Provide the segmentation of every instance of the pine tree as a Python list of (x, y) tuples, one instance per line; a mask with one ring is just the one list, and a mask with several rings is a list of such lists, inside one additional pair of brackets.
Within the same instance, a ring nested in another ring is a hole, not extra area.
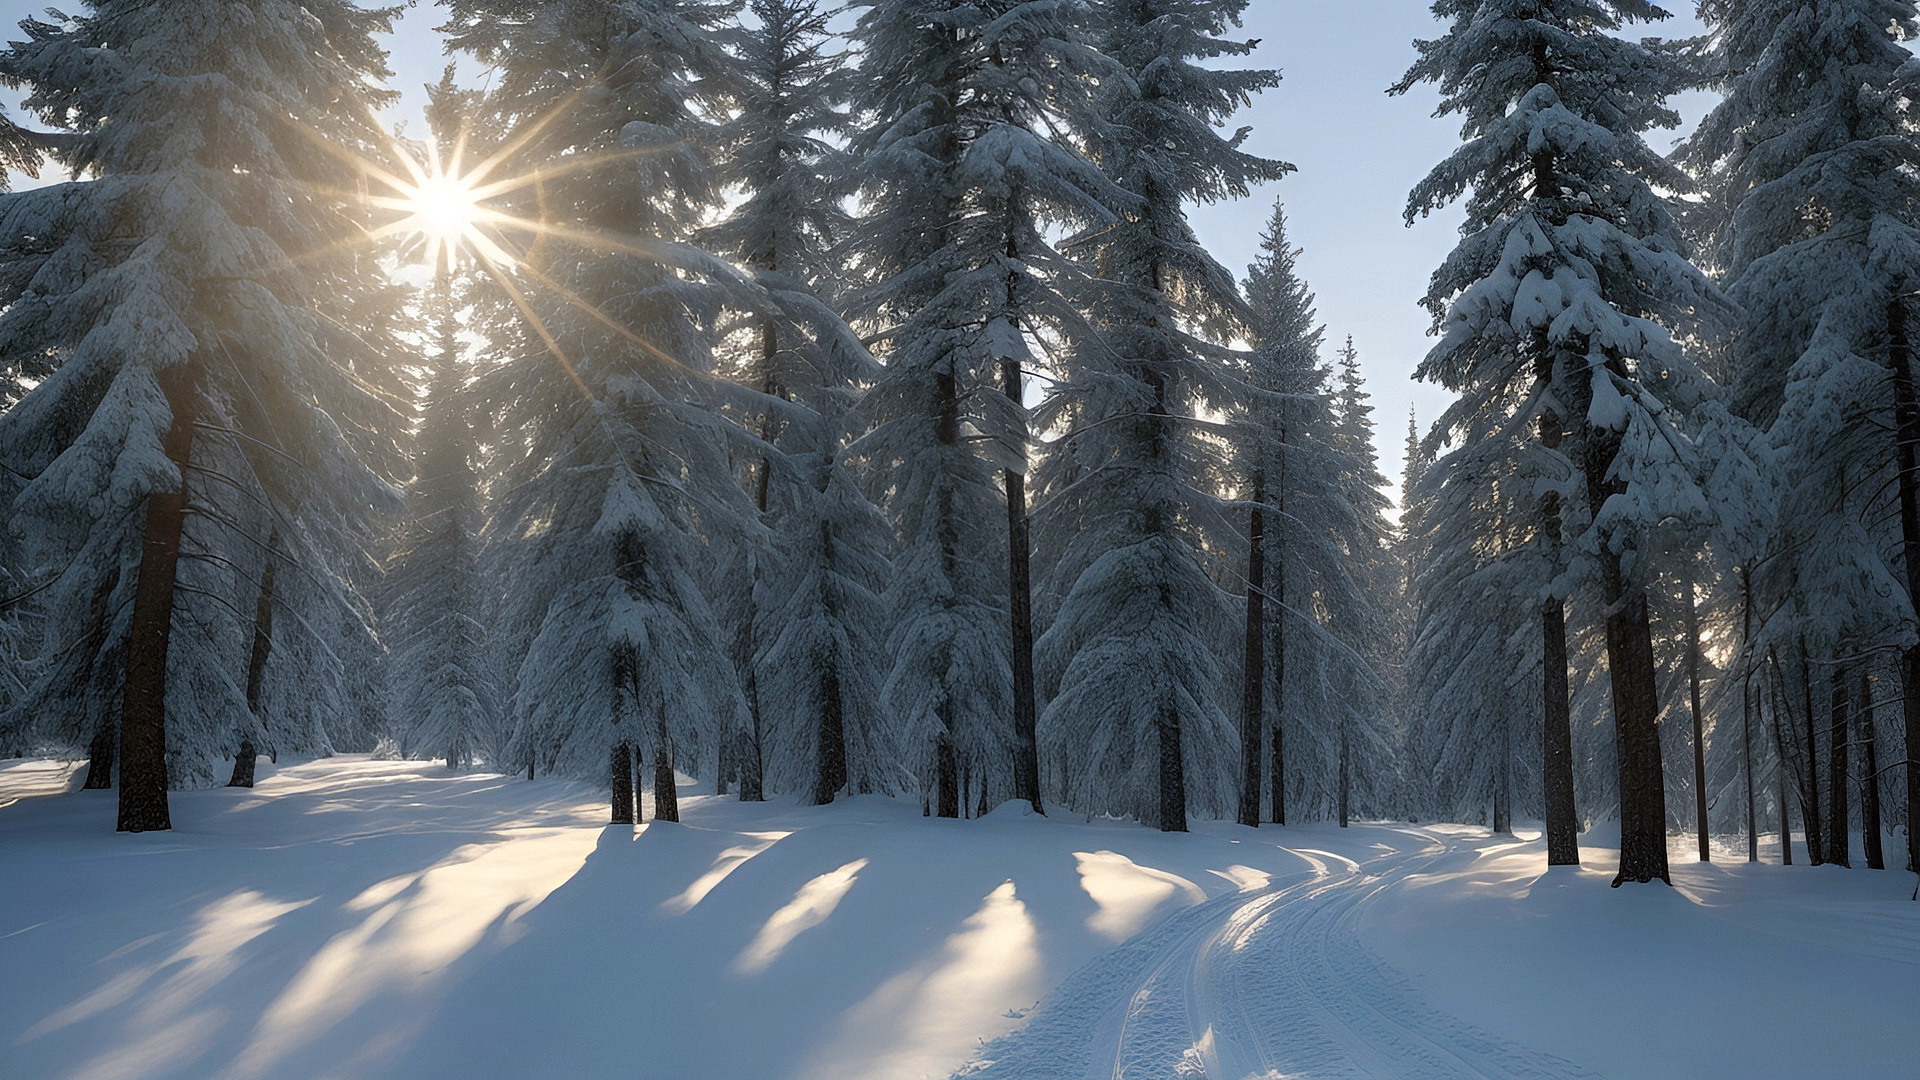
[[(1740, 415), (1767, 430), (1775, 447), (1780, 514), (1771, 551), (1752, 584), (1770, 615), (1758, 631), (1778, 647), (1806, 647), (1836, 671), (1822, 695), (1835, 733), (1842, 728), (1851, 681), (1838, 670), (1843, 659), (1889, 643), (1900, 646), (1907, 746), (1920, 745), (1920, 649), (1909, 644), (1920, 595), (1920, 508), (1920, 396), (1915, 393), (1910, 325), (1920, 206), (1912, 55), (1900, 43), (1920, 33), (1920, 14), (1909, 0), (1844, 0), (1810, 6), (1765, 0), (1717, 0), (1702, 7), (1711, 28), (1703, 63), (1708, 79), (1726, 94), (1682, 151), (1709, 194), (1700, 222), (1703, 239), (1746, 317), (1734, 350), (1735, 400)], [(1803, 702), (1806, 738), (1797, 752), (1810, 849), (1819, 848), (1814, 706)], [(1836, 841), (1844, 837), (1844, 762), (1836, 755), (1829, 786)], [(1907, 769), (1907, 807), (1920, 806), (1920, 769)], [(1910, 830), (1910, 864), (1920, 868), (1920, 845)]]
[(1221, 816), (1234, 804), (1239, 780), (1236, 728), (1219, 701), (1221, 650), (1233, 633), (1231, 605), (1206, 572), (1207, 538), (1233, 534), (1215, 491), (1226, 466), (1217, 443), (1203, 435), (1199, 411), (1240, 400), (1232, 358), (1222, 344), (1243, 331), (1246, 313), (1231, 276), (1199, 247), (1185, 215), (1184, 202), (1246, 195), (1251, 184), (1281, 177), (1291, 167), (1247, 154), (1214, 127), (1279, 78), (1273, 71), (1219, 70), (1199, 60), (1247, 55), (1254, 45), (1222, 37), (1246, 7), (1245, 1), (1114, 0), (1098, 5), (1098, 45), (1128, 76), (1102, 85), (1109, 123), (1090, 133), (1090, 148), (1109, 177), (1140, 201), (1119, 220), (1076, 245), (1103, 283), (1088, 308), (1100, 340), (1062, 355), (1062, 378), (1038, 419), (1061, 431), (1038, 475), (1039, 498), (1049, 507), (1038, 525), (1059, 607), (1036, 652), (1047, 706), (1040, 723), (1042, 748), (1070, 806), (1133, 815), (1168, 831), (1185, 831), (1189, 812)]
[(1055, 250), (1057, 231), (1107, 225), (1126, 196), (1050, 128), (1078, 132), (1093, 121), (1089, 91), (1115, 77), (1110, 65), (1085, 43), (1081, 6), (998, 0), (884, 0), (869, 5), (854, 35), (864, 55), (858, 105), (863, 133), (854, 140), (861, 212), (852, 252), (869, 282), (848, 303), (858, 320), (884, 340), (886, 370), (866, 400), (877, 427), (858, 447), (873, 464), (898, 536), (895, 579), (889, 593), (892, 666), (883, 694), (886, 710), (898, 718), (941, 815), (1014, 797), (1041, 806), (1031, 654), (1026, 487), (1030, 437), (1023, 396), (1035, 341), (1059, 347), (1082, 336), (1077, 291), (1083, 272)]
[(1678, 121), (1664, 101), (1683, 84), (1678, 67), (1662, 52), (1612, 36), (1626, 21), (1660, 19), (1667, 13), (1643, 0), (1438, 0), (1433, 11), (1451, 24), (1447, 36), (1425, 43), (1397, 93), (1425, 80), (1440, 84), (1443, 112), (1463, 117), (1465, 144), (1414, 190), (1408, 219), (1469, 195), (1463, 241), (1435, 276), (1427, 300), (1443, 336), (1418, 373), (1463, 395), (1442, 421), (1457, 448), (1434, 466), (1453, 474), (1442, 482), (1477, 486), (1510, 477), (1485, 499), (1503, 500), (1515, 481), (1551, 492), (1535, 509), (1480, 502), (1489, 519), (1504, 522), (1535, 569), (1504, 583), (1506, 605), (1544, 603), (1542, 626), (1547, 686), (1544, 731), (1550, 850), (1553, 861), (1571, 860), (1571, 778), (1557, 673), (1565, 668), (1556, 625), (1568, 587), (1578, 578), (1596, 581), (1604, 617), (1619, 766), (1622, 860), (1616, 883), (1667, 878), (1664, 788), (1658, 732), (1658, 698), (1648, 605), (1651, 530), (1666, 519), (1699, 520), (1707, 515), (1690, 449), (1672, 416), (1707, 392), (1668, 328), (1688, 329), (1720, 303), (1705, 279), (1685, 259), (1670, 208), (1654, 189), (1687, 190), (1688, 178), (1648, 149), (1639, 132)]
[(831, 312), (830, 297), (838, 271), (829, 254), (849, 233), (834, 175), (843, 162), (829, 139), (847, 134), (845, 61), (828, 47), (828, 14), (813, 0), (753, 0), (754, 25), (733, 28), (729, 41), (742, 87), (736, 114), (720, 135), (727, 152), (719, 176), (741, 198), (733, 212), (706, 235), (711, 248), (750, 269), (788, 308), (746, 313), (733, 336), (739, 348), (734, 377), (762, 394), (748, 421), (765, 444), (747, 474), (748, 487), (773, 541), (745, 544), (732, 591), (741, 598), (737, 635), (750, 716), (744, 736), (735, 739), (743, 797), (759, 798), (767, 791), (799, 792), (815, 803), (831, 802), (842, 790), (891, 793), (910, 786), (897, 733), (880, 708), (885, 630), (880, 594), (888, 573), (889, 526), (856, 482), (846, 447), (856, 432), (855, 395), (877, 373), (874, 361)]
[[(286, 752), (326, 753), (329, 741), (318, 714), (335, 701), (343, 627), (371, 640), (352, 574), (388, 489), (360, 460), (391, 460), (392, 413), (360, 376), (392, 358), (371, 280), (373, 252), (352, 243), (362, 226), (335, 195), (355, 185), (351, 155), (373, 155), (384, 139), (369, 117), (383, 100), (384, 56), (374, 42), (394, 16), (336, 0), (206, 6), (95, 0), (83, 15), (25, 23), (28, 39), (0, 54), (0, 80), (27, 89), (26, 107), (60, 132), (49, 151), (80, 179), (8, 208), (6, 245), (30, 255), (32, 303), (10, 303), (0, 321), (10, 373), (57, 356), (61, 363), (0, 418), (0, 460), (25, 483), (11, 506), (26, 565), (46, 587), (32, 601), (49, 627), (23, 707), (42, 723), (41, 745), (117, 750), (121, 830), (168, 829), (167, 786), (207, 782), (240, 731), (260, 733), (243, 687), (265, 565), (281, 563), (280, 632), (292, 663), (276, 666), (277, 700), (311, 702), (312, 711), (278, 711)], [(363, 319), (341, 320), (328, 313), (361, 303)]]
[(611, 782), (615, 820), (623, 819), (622, 782), (637, 751), (654, 765), (655, 814), (677, 820), (677, 771), (714, 765), (717, 739), (740, 713), (740, 693), (699, 574), (716, 538), (751, 528), (751, 508), (732, 476), (728, 454), (745, 436), (718, 412), (724, 386), (712, 379), (707, 316), (726, 300), (727, 267), (683, 244), (717, 198), (704, 158), (714, 133), (709, 116), (728, 104), (730, 62), (714, 36), (729, 10), (726, 4), (668, 0), (614, 6), (581, 0), (541, 5), (539, 19), (525, 19), (525, 4), (503, 0), (455, 0), (450, 41), (496, 71), (490, 108), (521, 131), (501, 173), (544, 171), (542, 181), (502, 199), (503, 212), (538, 221), (545, 241), (515, 267), (496, 267), (500, 299), (520, 316), (503, 324), (500, 365), (482, 380), (484, 399), (499, 403), (492, 430), (515, 460), (500, 471), (488, 565), (507, 588), (496, 624), (516, 676), (508, 756), (531, 767)]

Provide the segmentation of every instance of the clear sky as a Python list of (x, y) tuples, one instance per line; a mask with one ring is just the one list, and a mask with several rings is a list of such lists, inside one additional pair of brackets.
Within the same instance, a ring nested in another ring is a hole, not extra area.
[[(1302, 249), (1301, 270), (1318, 296), (1318, 311), (1328, 330), (1328, 355), (1349, 333), (1354, 337), (1376, 404), (1383, 472), (1398, 481), (1408, 408), (1417, 408), (1423, 426), (1447, 404), (1446, 392), (1411, 381), (1412, 372), (1428, 346), (1429, 315), (1417, 305), (1431, 273), (1456, 241), (1459, 214), (1450, 210), (1406, 227), (1402, 218), (1407, 192), (1458, 143), (1458, 123), (1431, 118), (1437, 98), (1429, 86), (1392, 98), (1385, 92), (1414, 60), (1413, 40), (1438, 36), (1427, 0), (1251, 0), (1243, 33), (1262, 42), (1250, 63), (1281, 69), (1285, 80), (1237, 121), (1254, 127), (1248, 149), (1292, 162), (1300, 171), (1245, 200), (1195, 209), (1194, 221), (1202, 237), (1222, 263), (1241, 274), (1252, 259), (1274, 198), (1285, 199), (1293, 242)], [(407, 9), (391, 45), (396, 86), (408, 94), (397, 116), (418, 131), (424, 84), (436, 81), (446, 60), (434, 29), (445, 13), (426, 0)], [(0, 0), (0, 30), (44, 9), (44, 1)], [(1632, 33), (1682, 36), (1699, 30), (1693, 19), (1682, 17)], [(1677, 133), (1654, 132), (1649, 141), (1664, 151)]]

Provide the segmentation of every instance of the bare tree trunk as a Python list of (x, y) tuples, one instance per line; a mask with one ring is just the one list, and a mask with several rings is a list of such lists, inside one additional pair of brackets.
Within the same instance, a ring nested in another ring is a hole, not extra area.
[[(1004, 473), (1008, 528), (1012, 691), (1015, 750), (1014, 798), (1027, 801), (1036, 813), (1044, 813), (1039, 774), (1037, 739), (1037, 713), (1033, 650), (1029, 521), (1022, 473), (1007, 469)], [(1018, 359), (1006, 358), (1002, 360), (1003, 391), (1018, 408), (1023, 402), (1023, 376)]]
[(171, 829), (166, 760), (166, 704), (171, 623), (178, 558), (185, 517), (188, 469), (194, 438), (195, 389), (192, 371), (185, 364), (165, 368), (156, 375), (173, 414), (162, 448), (180, 474), (178, 488), (149, 494), (129, 635), (120, 724), (120, 776), (117, 831), (139, 832)]
[(942, 735), (936, 747), (936, 815), (942, 818), (961, 818), (961, 801), (959, 791), (959, 772), (956, 748), (950, 738)]
[(817, 763), (814, 789), (812, 793), (814, 805), (827, 805), (847, 786), (848, 773), (843, 701), (839, 677), (833, 661), (822, 665), (820, 676), (821, 711), (818, 720), (817, 745)]
[(1789, 762), (1782, 718), (1785, 696), (1777, 658), (1770, 650), (1768, 675), (1770, 715), (1777, 755), (1776, 782), (1779, 810), (1781, 846), (1781, 866), (1792, 865), (1790, 808), (1791, 794), (1789, 775)]
[(633, 800), (633, 822), (638, 825), (646, 821), (642, 795), (642, 786), (645, 773), (645, 766), (642, 745), (639, 741), (631, 744), (633, 776), (631, 784)]
[(1264, 501), (1264, 475), (1256, 472), (1252, 480), (1251, 500), (1256, 506), (1250, 513), (1243, 651), (1242, 707), (1241, 726), (1242, 773), (1237, 818), (1239, 824), (1258, 827), (1260, 821), (1262, 729), (1264, 723), (1265, 653), (1266, 618), (1265, 613), (1265, 513), (1258, 505)]
[(1796, 771), (1801, 783), (1801, 812), (1810, 865), (1823, 865), (1826, 861), (1825, 831), (1820, 798), (1818, 741), (1812, 664), (1803, 638), (1797, 645), (1801, 681), (1806, 757), (1806, 769)]
[[(264, 565), (256, 606), (254, 630), (249, 663), (246, 696), (249, 713), (256, 723), (263, 727), (261, 706), (264, 687), (264, 676), (272, 645), (273, 608), (276, 565), (270, 553), (278, 546), (277, 531), (270, 531), (268, 543), (269, 556)], [(257, 749), (249, 736), (243, 736), (236, 754), (233, 771), (228, 786), (253, 788), (255, 779)]]
[(1759, 862), (1757, 831), (1757, 795), (1755, 783), (1753, 744), (1754, 698), (1752, 683), (1754, 661), (1751, 640), (1752, 602), (1751, 591), (1751, 565), (1740, 568), (1742, 591), (1742, 624), (1741, 655), (1744, 666), (1741, 677), (1744, 775), (1745, 779), (1745, 818), (1749, 862)]
[(116, 726), (110, 723), (101, 727), (92, 740), (89, 747), (89, 764), (82, 789), (91, 790), (111, 789), (115, 752), (118, 736)]
[(1686, 664), (1692, 719), (1692, 748), (1696, 822), (1698, 837), (1699, 861), (1711, 861), (1709, 807), (1708, 803), (1703, 710), (1702, 706), (1700, 633), (1694, 576), (1690, 564), (1681, 583), (1684, 591), (1684, 628), (1686, 635)]
[[(1889, 305), (1889, 358), (1895, 402), (1897, 461), (1904, 576), (1911, 609), (1920, 614), (1920, 459), (1920, 399), (1916, 395), (1904, 300), (1896, 296)], [(1920, 759), (1920, 642), (1901, 649), (1901, 669), (1907, 809), (1908, 870), (1920, 873), (1920, 766), (1914, 763)]]
[(662, 716), (657, 726), (656, 737), (659, 743), (655, 757), (655, 797), (654, 816), (656, 821), (679, 822), (677, 791), (677, 781), (673, 748)]
[(1344, 720), (1340, 732), (1339, 760), (1338, 819), (1340, 828), (1349, 828), (1351, 793), (1351, 754), (1349, 730)]
[(1851, 865), (1849, 826), (1848, 774), (1851, 707), (1848, 674), (1837, 664), (1830, 677), (1829, 779), (1828, 834), (1825, 853), (1828, 862), (1847, 867)]
[(1885, 869), (1883, 848), (1876, 727), (1877, 719), (1872, 694), (1872, 679), (1863, 667), (1859, 677), (1858, 706), (1855, 713), (1859, 725), (1865, 775), (1862, 782), (1860, 796), (1864, 855), (1869, 869)]
[(1503, 722), (1500, 728), (1498, 741), (1499, 761), (1495, 770), (1492, 808), (1490, 824), (1492, 832), (1497, 835), (1512, 835), (1511, 810), (1511, 751), (1509, 727)]
[[(1277, 609), (1271, 619), (1271, 669), (1273, 677), (1273, 720), (1269, 731), (1270, 749), (1270, 784), (1271, 820), (1277, 824), (1286, 825), (1286, 762), (1284, 750), (1285, 697), (1287, 649), (1286, 637), (1288, 617), (1286, 609), (1288, 576), (1284, 540), (1271, 566), (1262, 565), (1271, 577), (1273, 587), (1270, 593)], [(1284, 470), (1280, 484), (1273, 494), (1275, 507), (1283, 517), (1287, 510)], [(1283, 423), (1281, 438), (1283, 465), (1287, 434)]]
[[(1542, 779), (1548, 866), (1580, 865), (1571, 726), (1568, 652), (1564, 600), (1556, 595), (1544, 603), (1541, 614), (1543, 652)], [(1552, 563), (1557, 567), (1562, 518), (1560, 493), (1549, 491), (1541, 499), (1542, 531), (1554, 553)], [(1550, 411), (1542, 414), (1538, 424), (1540, 441), (1546, 449), (1557, 451), (1564, 439), (1563, 423), (1558, 414)], [(1550, 358), (1552, 354), (1541, 347), (1541, 357)], [(1550, 371), (1542, 371), (1541, 378), (1550, 377)]]
[(1168, 705), (1158, 726), (1159, 782), (1158, 826), (1162, 832), (1187, 832), (1185, 775), (1182, 754), (1182, 735), (1178, 715)]
[(611, 809), (610, 824), (635, 824), (635, 799), (633, 757), (629, 744), (619, 743), (612, 748), (610, 757), (611, 773)]

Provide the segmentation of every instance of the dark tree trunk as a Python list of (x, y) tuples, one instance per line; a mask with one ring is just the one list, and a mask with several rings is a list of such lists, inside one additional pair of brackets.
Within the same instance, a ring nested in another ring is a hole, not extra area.
[(1754, 695), (1752, 686), (1753, 658), (1751, 639), (1752, 606), (1751, 589), (1751, 565), (1740, 568), (1742, 591), (1742, 626), (1741, 653), (1744, 669), (1741, 675), (1745, 812), (1749, 862), (1759, 862), (1757, 831), (1757, 792), (1755, 786), (1753, 743)]
[[(255, 724), (263, 728), (262, 703), (266, 667), (271, 651), (273, 627), (273, 608), (276, 565), (270, 554), (278, 545), (277, 530), (269, 534), (269, 557), (264, 564), (256, 606), (254, 629), (249, 662), (246, 692), (248, 710)], [(228, 787), (254, 787), (257, 750), (250, 737), (243, 736), (236, 754), (233, 771)]]
[[(1580, 865), (1570, 708), (1569, 670), (1564, 599), (1554, 596), (1543, 605), (1541, 616), (1543, 650), (1542, 779), (1548, 866)], [(1553, 566), (1558, 567), (1562, 512), (1559, 492), (1548, 491), (1541, 498), (1542, 533), (1553, 552)], [(1550, 411), (1542, 414), (1538, 425), (1540, 441), (1547, 449), (1557, 451), (1564, 440), (1564, 425), (1558, 414)], [(1544, 361), (1552, 355), (1543, 345), (1539, 351)], [(1542, 371), (1540, 378), (1550, 378), (1550, 372)]]
[(654, 817), (656, 821), (679, 822), (676, 772), (672, 748), (663, 723), (658, 733), (660, 745), (656, 752), (654, 768)]
[(1777, 767), (1776, 771), (1781, 843), (1781, 866), (1792, 866), (1790, 803), (1792, 798), (1789, 777), (1789, 762), (1782, 718), (1785, 694), (1781, 685), (1782, 679), (1776, 657), (1770, 651), (1768, 678), (1770, 719), (1776, 745)]
[(632, 764), (633, 822), (638, 825), (646, 821), (643, 800), (643, 782), (645, 774), (644, 756), (641, 744), (637, 742), (632, 745)]
[(1341, 828), (1349, 828), (1351, 797), (1351, 753), (1349, 733), (1344, 722), (1340, 734), (1339, 756), (1338, 820)]
[(89, 765), (82, 789), (95, 790), (111, 789), (115, 749), (118, 739), (118, 732), (114, 725), (108, 724), (103, 726), (91, 741), (89, 748)]
[(961, 815), (961, 807), (959, 791), (959, 771), (956, 749), (951, 739), (944, 736), (939, 739), (936, 749), (936, 812), (938, 817), (958, 819)]
[[(1286, 549), (1283, 541), (1274, 562), (1265, 568), (1273, 584), (1270, 594), (1277, 610), (1269, 621), (1272, 635), (1270, 666), (1273, 682), (1273, 720), (1269, 732), (1270, 750), (1269, 771), (1271, 821), (1281, 825), (1287, 824), (1286, 765), (1284, 740), (1287, 645), (1287, 580)], [(1274, 495), (1276, 509), (1284, 516), (1286, 512), (1285, 472)], [(1286, 433), (1283, 425), (1281, 440), (1284, 460)]]
[[(1037, 743), (1037, 713), (1033, 651), (1029, 523), (1023, 474), (1009, 469), (1004, 473), (1008, 525), (1010, 626), (1015, 756), (1014, 798), (1027, 801), (1036, 813), (1044, 813), (1040, 784)], [(1003, 391), (1018, 409), (1023, 404), (1023, 376), (1019, 360), (1008, 358), (1002, 361)]]
[(1240, 824), (1257, 827), (1260, 823), (1260, 805), (1264, 715), (1265, 663), (1265, 514), (1257, 505), (1265, 499), (1264, 476), (1257, 473), (1253, 478), (1251, 500), (1256, 506), (1250, 514), (1244, 629), (1241, 734), (1242, 770), (1237, 819)]
[(1158, 728), (1159, 777), (1158, 792), (1158, 827), (1165, 832), (1187, 832), (1186, 790), (1182, 749), (1182, 737), (1179, 715), (1169, 706), (1164, 709)]
[(120, 719), (118, 831), (138, 832), (171, 829), (166, 762), (166, 701), (171, 623), (177, 565), (185, 515), (188, 471), (194, 437), (194, 386), (192, 374), (185, 364), (162, 369), (157, 376), (173, 415), (164, 442), (165, 455), (178, 469), (181, 481), (175, 490), (153, 492), (147, 500), (141, 557), (133, 603)]
[(1492, 810), (1490, 818), (1491, 831), (1497, 835), (1512, 835), (1511, 812), (1511, 750), (1509, 729), (1503, 722), (1499, 734), (1499, 760), (1495, 772)]
[(1818, 740), (1813, 671), (1803, 639), (1798, 645), (1798, 658), (1800, 667), (1806, 760), (1804, 770), (1795, 770), (1801, 784), (1801, 816), (1810, 865), (1823, 865), (1826, 861), (1825, 831), (1820, 797)]
[(1855, 717), (1860, 730), (1859, 741), (1861, 745), (1865, 775), (1862, 782), (1860, 796), (1864, 855), (1869, 869), (1885, 869), (1882, 833), (1876, 727), (1877, 720), (1872, 695), (1872, 680), (1863, 669), (1859, 677), (1859, 692)]
[(816, 776), (812, 796), (815, 805), (827, 805), (847, 786), (848, 775), (844, 717), (844, 703), (837, 671), (830, 660), (820, 671), (821, 712), (818, 719)]
[(1851, 865), (1848, 794), (1849, 732), (1851, 717), (1850, 688), (1848, 684), (1848, 673), (1836, 665), (1830, 679), (1829, 784), (1828, 789), (1829, 801), (1827, 817), (1828, 833), (1825, 854), (1827, 862), (1847, 867)]
[(611, 809), (610, 824), (625, 824), (630, 825), (635, 823), (635, 794), (632, 750), (627, 743), (619, 743), (611, 749)]
[(1690, 566), (1681, 582), (1684, 593), (1684, 628), (1686, 635), (1686, 668), (1689, 687), (1692, 728), (1692, 747), (1695, 805), (1699, 860), (1703, 862), (1711, 861), (1709, 807), (1708, 803), (1701, 679), (1701, 655), (1699, 622), (1694, 578)]
[[(1669, 883), (1663, 766), (1658, 727), (1657, 671), (1645, 587), (1626, 578), (1619, 555), (1603, 545), (1600, 555), (1608, 664), (1616, 726), (1621, 828), (1620, 866), (1613, 884), (1659, 880)], [(1591, 511), (1597, 515), (1608, 497), (1624, 492), (1624, 482), (1609, 474), (1620, 449), (1621, 435), (1605, 429), (1592, 429), (1583, 462)]]
[[(1904, 576), (1911, 609), (1920, 614), (1920, 459), (1920, 400), (1916, 393), (1904, 300), (1897, 297), (1889, 304), (1889, 358), (1895, 402), (1897, 461)], [(1908, 869), (1920, 873), (1920, 818), (1920, 751), (1920, 643), (1901, 650), (1901, 670), (1907, 812)]]

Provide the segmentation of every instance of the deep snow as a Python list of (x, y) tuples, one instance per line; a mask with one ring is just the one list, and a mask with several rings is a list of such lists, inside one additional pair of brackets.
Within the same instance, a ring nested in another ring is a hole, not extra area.
[(1675, 887), (1608, 888), (1610, 852), (1590, 848), (1588, 869), (1545, 873), (1539, 844), (1450, 826), (1263, 827), (1199, 824), (1192, 835), (1165, 835), (1123, 823), (1039, 819), (1007, 807), (982, 822), (925, 820), (914, 802), (858, 798), (825, 809), (688, 797), (684, 825), (605, 829), (595, 793), (576, 786), (350, 757), (263, 771), (258, 788), (176, 794), (171, 834), (113, 835), (111, 792), (73, 792), (70, 764), (0, 762), (0, 1076), (8, 1080), (214, 1078), (510, 1078), (514, 1080), (917, 1080), (967, 1068), (984, 1077), (1533, 1077), (1694, 1078), (1913, 1077), (1920, 1050), (1920, 914), (1907, 873), (1689, 862), (1676, 837)]

